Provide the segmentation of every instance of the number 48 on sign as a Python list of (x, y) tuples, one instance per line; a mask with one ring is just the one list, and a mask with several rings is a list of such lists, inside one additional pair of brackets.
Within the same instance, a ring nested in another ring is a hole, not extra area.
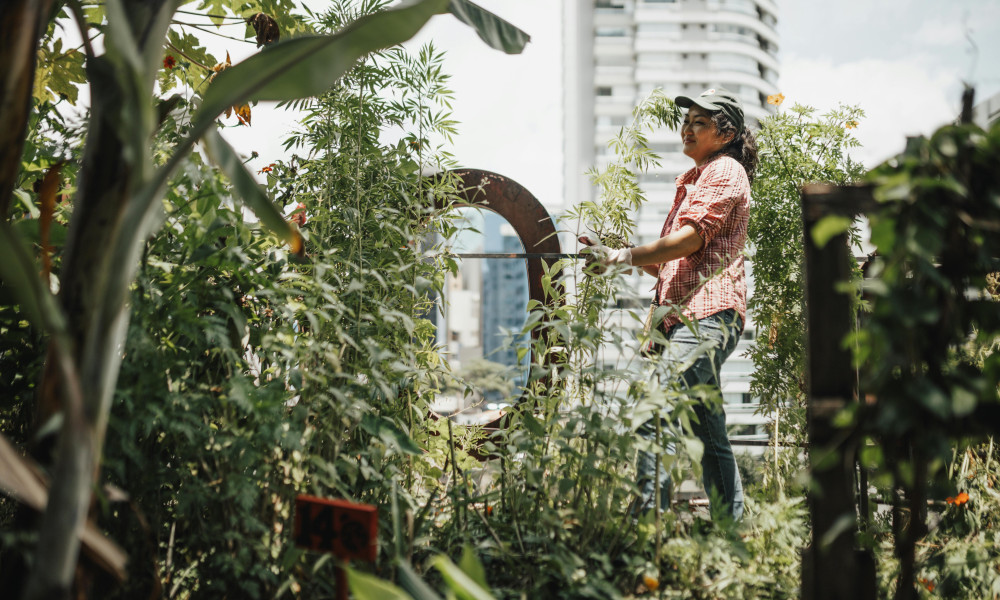
[(296, 498), (294, 522), (294, 533), (296, 545), (307, 549), (329, 552), (344, 560), (358, 560), (375, 561), (377, 554), (377, 510), (375, 506), (301, 495)]

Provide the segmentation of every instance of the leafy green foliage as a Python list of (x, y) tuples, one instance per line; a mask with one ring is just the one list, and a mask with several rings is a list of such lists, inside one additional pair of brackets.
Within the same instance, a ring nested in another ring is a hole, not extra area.
[[(428, 310), (454, 263), (424, 258), (424, 239), (456, 229), (433, 205), (454, 192), (448, 176), (420, 176), (452, 167), (446, 144), (456, 132), (443, 56), (429, 45), (413, 56), (396, 47), (369, 55), (316, 97), (292, 103), (306, 115), (286, 146), (298, 154), (266, 168), (267, 193), (303, 233), (305, 253), (296, 258), (235, 206), (250, 182), (236, 152), (216, 145), (211, 153), (238, 185), (206, 165), (201, 155), (179, 158), (198, 103), (179, 98), (163, 104), (148, 167), (161, 166), (165, 225), (139, 247), (138, 272), (129, 294), (132, 312), (104, 450), (104, 479), (129, 492), (130, 500), (101, 496), (96, 508), (101, 526), (130, 553), (132, 567), (125, 587), (101, 590), (104, 597), (146, 597), (159, 587), (170, 597), (328, 597), (334, 595), (334, 561), (295, 549), (291, 539), (293, 497), (301, 492), (368, 502), (380, 507), (379, 560), (350, 573), (355, 596), (437, 598), (535, 597), (618, 598), (647, 592), (652, 581), (675, 597), (782, 598), (799, 594), (799, 553), (809, 531), (801, 499), (751, 488), (742, 524), (708, 523), (683, 511), (632, 519), (635, 452), (656, 451), (678, 481), (701, 452), (689, 434), (693, 403), (720, 401), (710, 389), (685, 392), (655, 383), (672, 375), (647, 360), (605, 364), (601, 348), (629, 349), (637, 343), (605, 307), (631, 302), (621, 274), (596, 279), (554, 264), (543, 282), (554, 302), (533, 308), (525, 333), (535, 332), (530, 379), (504, 431), (488, 432), (429, 417), (428, 405), (454, 379), (438, 352)], [(892, 436), (930, 432), (935, 520), (917, 556), (920, 577), (952, 596), (996, 594), (997, 448), (966, 448), (947, 461), (948, 441), (926, 423), (962, 415), (995, 398), (997, 325), (990, 303), (965, 291), (996, 288), (995, 241), (995, 189), (996, 133), (958, 128), (941, 132), (877, 174), (886, 208), (872, 223), (875, 242), (886, 252), (880, 278), (870, 283), (876, 327), (858, 333), (859, 362), (872, 363), (868, 384), (888, 398), (875, 422), (892, 424)], [(768, 403), (801, 398), (802, 344), (799, 185), (806, 181), (854, 182), (862, 171), (846, 155), (860, 110), (845, 108), (817, 118), (811, 108), (797, 107), (764, 122), (751, 231), (758, 287), (754, 309), (761, 329), (755, 390)], [(36, 180), (65, 158), (63, 192), (74, 191), (81, 128), (52, 109), (76, 80), (77, 60), (53, 41), (43, 62), (46, 74), (26, 150), (12, 227), (22, 239), (38, 241)], [(619, 159), (593, 177), (602, 199), (580, 206), (571, 216), (615, 247), (626, 244), (634, 228), (629, 216), (645, 201), (635, 176), (657, 160), (645, 140), (651, 127), (676, 127), (680, 111), (656, 91), (611, 144)], [(0, 420), (6, 433), (26, 443), (32, 396), (40, 379), (46, 340), (14, 303), (9, 277), (0, 290)], [(312, 22), (295, 16), (286, 0), (259, 2), (208, 0), (198, 5), (213, 25), (261, 11), (274, 16), (285, 39), (304, 32), (331, 34), (387, 6), (382, 0), (338, 1)], [(214, 59), (200, 45), (190, 26), (175, 22), (167, 38), (178, 63), (158, 70), (159, 88), (204, 93)], [(899, 536), (877, 520), (864, 534), (880, 552), (882, 590), (888, 595), (899, 567), (891, 556)], [(947, 359), (940, 370), (928, 369), (931, 348), (909, 334), (892, 339), (900, 331), (938, 331)], [(634, 429), (656, 415), (664, 418), (660, 440), (641, 442)], [(905, 464), (895, 476), (875, 475), (880, 490), (913, 481)], [(4, 532), (0, 541), (5, 550), (29, 548), (30, 536)], [(89, 23), (107, 25), (101, 3), (84, 6)], [(152, 123), (153, 112), (146, 106), (127, 115), (130, 123)], [(871, 446), (862, 459), (880, 468), (887, 451)], [(55, 225), (65, 225), (75, 209), (66, 203), (56, 210)], [(478, 387), (510, 391), (489, 372)], [(907, 397), (902, 379), (930, 379)], [(976, 166), (969, 174), (954, 166), (960, 157)], [(13, 520), (12, 504), (3, 504), (0, 519)], [(145, 189), (143, 199), (158, 207), (161, 199)], [(937, 212), (938, 194), (954, 212)], [(977, 272), (955, 278), (957, 265)], [(830, 221), (826, 235), (848, 224)], [(255, 61), (271, 63), (273, 47)], [(913, 419), (898, 418), (916, 402)], [(954, 256), (943, 250), (963, 238)], [(57, 232), (56, 276), (61, 267)]]
[(507, 366), (484, 359), (478, 359), (462, 365), (462, 369), (455, 373), (455, 381), (447, 383), (446, 391), (456, 392), (466, 395), (471, 394), (480, 398), (491, 398), (495, 400), (507, 399), (514, 390), (514, 385), (510, 370)]
[(33, 95), (36, 100), (42, 102), (55, 102), (62, 98), (71, 104), (76, 104), (79, 93), (78, 85), (83, 85), (86, 81), (84, 74), (84, 54), (77, 48), (63, 48), (63, 38), (56, 38), (40, 49), (38, 62), (39, 68), (36, 70)]
[[(172, 559), (157, 566), (134, 556), (139, 563), (121, 597), (131, 597), (152, 586), (152, 578), (206, 595), (253, 598), (272, 595), (279, 582), (275, 568), (290, 552), (282, 528), (289, 527), (293, 492), (304, 489), (303, 454), (309, 412), (302, 406), (288, 407), (288, 366), (282, 357), (294, 335), (294, 322), (280, 317), (288, 292), (275, 285), (274, 269), (257, 269), (262, 262), (274, 262), (282, 253), (266, 235), (242, 223), (242, 215), (219, 201), (229, 197), (225, 187), (211, 171), (191, 167), (175, 183), (167, 226), (145, 249), (135, 294), (132, 320), (110, 426), (105, 462), (108, 478), (130, 492), (136, 512), (120, 507), (107, 514), (107, 526), (127, 548), (162, 548)], [(137, 514), (145, 518), (149, 529), (136, 528)], [(266, 332), (251, 344), (249, 330)], [(191, 199), (186, 190), (200, 190)]]
[(878, 396), (878, 417), (883, 433), (898, 436), (905, 432), (918, 434), (929, 447), (937, 446), (926, 436), (946, 435), (937, 424), (969, 414), (982, 402), (996, 402), (999, 360), (994, 352), (980, 358), (979, 364), (965, 359), (961, 351), (969, 346), (992, 350), (1000, 337), (1000, 317), (993, 299), (986, 292), (989, 285), (988, 276), (1000, 270), (1000, 248), (993, 227), (1000, 215), (996, 199), (1000, 191), (1000, 180), (991, 166), (1000, 154), (1000, 127), (987, 132), (973, 125), (943, 127), (930, 138), (913, 140), (905, 153), (872, 173), (880, 209), (871, 215), (872, 239), (880, 258), (873, 268), (874, 281), (865, 289), (872, 297), (872, 315), (858, 336), (858, 364), (866, 364), (865, 381)]
[[(805, 364), (805, 330), (802, 220), (799, 189), (806, 183), (823, 182), (846, 184), (859, 180), (865, 170), (847, 154), (859, 144), (850, 132), (864, 115), (858, 107), (842, 107), (819, 116), (813, 108), (796, 104), (763, 120), (756, 135), (760, 160), (752, 188), (752, 202), (748, 232), (748, 250), (752, 255), (754, 290), (747, 303), (757, 329), (757, 339), (749, 352), (755, 367), (751, 380), (751, 394), (760, 399), (761, 410), (780, 415), (778, 437), (788, 436), (795, 441), (804, 440)], [(776, 483), (789, 477), (788, 466), (792, 463), (778, 461), (783, 473), (774, 473), (770, 481)], [(835, 231), (845, 223), (828, 222), (828, 231)], [(852, 247), (858, 243), (857, 229), (852, 229)]]
[[(106, 35), (103, 54), (97, 56), (86, 42), (93, 117), (82, 164), (87, 176), (74, 204), (74, 235), (70, 236), (61, 308), (36, 276), (29, 254), (15, 229), (4, 222), (0, 240), (8, 255), (16, 248), (18, 260), (5, 263), (3, 279), (20, 293), (16, 300), (50, 336), (51, 372), (62, 376), (47, 389), (64, 388), (63, 425), (46, 513), (40, 529), (35, 568), (28, 583), (27, 598), (43, 597), (58, 589), (68, 595), (80, 543), (75, 534), (86, 512), (122, 361), (121, 349), (142, 336), (127, 339), (128, 299), (141, 255), (161, 254), (164, 275), (149, 287), (171, 286), (173, 270), (213, 257), (218, 249), (200, 239), (182, 239), (182, 248), (149, 248), (144, 242), (159, 229), (165, 193), (178, 218), (191, 203), (172, 197), (181, 191), (197, 195), (192, 214), (206, 229), (195, 234), (229, 234), (249, 245), (245, 231), (219, 232), (235, 222), (231, 216), (215, 219), (236, 198), (211, 184), (195, 193), (183, 180), (168, 191), (168, 182), (186, 163), (195, 140), (207, 135), (208, 154), (225, 167), (237, 190), (250, 196), (265, 223), (283, 232), (289, 226), (277, 216), (225, 142), (212, 133), (218, 113), (260, 90), (284, 99), (325, 91), (364, 54), (408, 39), (432, 14), (446, 11), (446, 1), (417, 0), (366, 15), (325, 38), (277, 44), (249, 61), (254, 69), (234, 67), (235, 75), (214, 80), (193, 117), (182, 125), (171, 114), (176, 106), (192, 107), (178, 97), (160, 103), (158, 112), (149, 100), (158, 70), (177, 65), (163, 57), (161, 43), (168, 35), (175, 2), (141, 7), (127, 0), (108, 0), (101, 10), (84, 10), (79, 25)], [(166, 465), (179, 465), (196, 479), (205, 471), (231, 472), (232, 486), (215, 492), (229, 503), (204, 539), (192, 532), (187, 547), (175, 551), (187, 561), (175, 585), (252, 597), (270, 595), (278, 552), (267, 538), (282, 531), (274, 515), (287, 516), (288, 504), (273, 496), (262, 510), (253, 492), (268, 487), (266, 462), (253, 431), (276, 427), (259, 438), (268, 450), (302, 443), (303, 430), (294, 430), (287, 441), (277, 425), (287, 401), (287, 389), (334, 390), (317, 408), (353, 411), (329, 422), (339, 436), (348, 425), (347, 439), (364, 449), (375, 438), (386, 444), (373, 454), (373, 466), (359, 459), (361, 480), (395, 481), (397, 458), (418, 452), (395, 415), (363, 420), (380, 403), (407, 408), (408, 426), (413, 424), (414, 381), (420, 381), (432, 329), (418, 323), (414, 312), (427, 286), (417, 282), (422, 264), (411, 246), (402, 260), (400, 251), (419, 235), (414, 229), (386, 220), (388, 236), (380, 236), (378, 250), (389, 249), (405, 280), (384, 276), (382, 265), (394, 262), (387, 256), (363, 255), (361, 228), (347, 236), (352, 254), (341, 261), (287, 274), (289, 280), (301, 276), (315, 303), (286, 302), (288, 329), (278, 341), (297, 349), (296, 337), (322, 332), (306, 356), (290, 351), (275, 357), (250, 344), (247, 317), (217, 299), (246, 299), (232, 290), (257, 283), (214, 271), (205, 280), (191, 279), (164, 296), (167, 311), (178, 297), (193, 301), (192, 312), (177, 311), (176, 319), (206, 323), (177, 337), (197, 354), (184, 356), (174, 375), (148, 368), (149, 384), (180, 392), (203, 405), (223, 397), (236, 411), (250, 411), (260, 402), (259, 421), (237, 422), (234, 413), (216, 415), (233, 436), (194, 431), (196, 423), (180, 418), (182, 427), (169, 450), (177, 452)], [(366, 192), (365, 200), (392, 199), (389, 210), (425, 227), (430, 194), (447, 186), (423, 186), (411, 165), (395, 161), (406, 149), (401, 144), (399, 153), (383, 156), (380, 146), (372, 153), (379, 181)], [(349, 225), (365, 225), (360, 174), (366, 155), (361, 140), (377, 139), (381, 118), (362, 124), (360, 113), (355, 124), (358, 142), (353, 151), (355, 212)], [(273, 82), (303, 66), (313, 76), (316, 56), (298, 51), (304, 44), (315, 50), (339, 48), (334, 70), (328, 65), (305, 92), (295, 81)], [(198, 504), (184, 504), (188, 497), (172, 496), (159, 516), (197, 522)], [(331, 471), (336, 489), (341, 473), (349, 474), (337, 491), (348, 497), (364, 496), (365, 486), (338, 464)], [(170, 364), (171, 335), (153, 330), (153, 364)], [(189, 409), (191, 405), (170, 397), (153, 406)], [(332, 293), (334, 283), (348, 290), (349, 308)], [(244, 4), (212, 3), (210, 9), (244, 10)], [(222, 450), (219, 465), (195, 454)], [(235, 544), (236, 538), (262, 536), (264, 544)], [(126, 432), (147, 443), (151, 429)], [(391, 359), (394, 353), (419, 356), (413, 363)], [(175, 548), (171, 536), (167, 549), (167, 578)], [(373, 222), (386, 219), (386, 212), (367, 211)], [(282, 277), (280, 261), (277, 269), (250, 271)], [(322, 250), (335, 255), (342, 237)], [(157, 152), (148, 153), (149, 141), (156, 136)], [(31, 215), (31, 198), (18, 194)], [(135, 349), (128, 360), (150, 357)], [(60, 399), (48, 393), (54, 411)], [(316, 381), (302, 374), (310, 366)], [(433, 121), (420, 114), (417, 123)], [(281, 351), (277, 343), (266, 352)]]
[(637, 174), (659, 165), (659, 157), (650, 149), (647, 135), (656, 128), (665, 126), (675, 130), (681, 121), (681, 110), (657, 87), (634, 108), (632, 122), (621, 130), (608, 144), (616, 155), (616, 160), (612, 161), (603, 171), (592, 169), (589, 173), (593, 183), (600, 188), (600, 202), (585, 201), (570, 210), (569, 218), (581, 221), (580, 225), (589, 228), (610, 247), (618, 248), (624, 246), (636, 226), (630, 216), (646, 202), (644, 192), (638, 183)]
[[(954, 439), (983, 433), (975, 416), (977, 409), (997, 404), (1000, 387), (1000, 356), (996, 351), (1000, 337), (1000, 314), (990, 288), (1000, 264), (995, 224), (1000, 221), (1000, 181), (993, 166), (1000, 156), (1000, 126), (986, 132), (973, 124), (943, 126), (929, 138), (911, 139), (904, 153), (871, 172), (877, 206), (869, 215), (877, 256), (862, 287), (870, 299), (871, 313), (857, 333), (849, 337), (865, 391), (878, 400), (856, 412), (850, 424), (875, 437), (883, 451), (872, 458), (885, 475), (880, 487), (892, 495), (900, 512), (899, 490), (905, 495), (910, 513), (928, 498), (949, 503), (930, 537), (936, 539), (935, 552), (924, 551), (917, 542), (926, 535), (923, 516), (912, 515), (906, 526), (898, 511), (893, 522), (898, 566), (897, 587), (913, 585), (923, 567), (924, 578), (950, 593), (976, 595), (1000, 585), (995, 575), (995, 539), (988, 533), (990, 511), (996, 503), (993, 439), (986, 450), (964, 451), (962, 467), (947, 466), (954, 449)], [(941, 570), (934, 574), (920, 564), (921, 559)], [(952, 502), (954, 493), (966, 494), (962, 502)], [(978, 573), (984, 583), (971, 583)]]

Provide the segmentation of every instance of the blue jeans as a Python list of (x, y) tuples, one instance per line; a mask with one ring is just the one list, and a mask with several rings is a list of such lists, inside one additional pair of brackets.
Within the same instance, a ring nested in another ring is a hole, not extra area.
[[(743, 329), (742, 319), (734, 309), (728, 309), (695, 322), (693, 331), (683, 324), (677, 324), (667, 331), (666, 336), (669, 341), (663, 352), (662, 359), (670, 362), (671, 372), (676, 372), (681, 386), (687, 388), (700, 384), (720, 386), (719, 374), (722, 364), (735, 349)], [(710, 498), (721, 500), (723, 506), (711, 506), (712, 512), (716, 516), (722, 511), (728, 512), (735, 521), (742, 517), (744, 500), (741, 480), (726, 430), (725, 414), (721, 406), (699, 403), (694, 407), (698, 422), (692, 421), (693, 433), (705, 444), (702, 458), (703, 482)], [(643, 512), (652, 508), (655, 502), (654, 476), (656, 461), (655, 453), (639, 450), (637, 472), (640, 491), (640, 506)], [(660, 508), (665, 511), (669, 506), (671, 483), (668, 473), (661, 467), (659, 479), (661, 483)], [(655, 440), (656, 426), (654, 419), (643, 424), (637, 431), (646, 440)], [(672, 454), (675, 450), (670, 443), (665, 450)]]

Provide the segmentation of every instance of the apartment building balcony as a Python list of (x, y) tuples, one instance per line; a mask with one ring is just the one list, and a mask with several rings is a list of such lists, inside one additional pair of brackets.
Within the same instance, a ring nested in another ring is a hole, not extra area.
[(595, 57), (606, 56), (632, 56), (635, 38), (629, 34), (624, 36), (599, 36), (595, 38), (594, 47), (594, 53)]
[(594, 78), (594, 82), (595, 86), (604, 86), (629, 85), (634, 83), (635, 68), (631, 66), (605, 66), (599, 65), (595, 67)]
[(643, 4), (636, 8), (635, 23), (674, 23), (688, 26), (687, 29), (694, 28), (701, 29), (700, 25), (726, 25), (745, 28), (752, 33), (742, 35), (748, 43), (756, 42), (760, 46), (758, 37), (762, 38), (767, 44), (769, 51), (776, 52), (778, 47), (778, 37), (776, 31), (771, 27), (761, 22), (755, 15), (707, 10), (697, 11), (690, 11), (664, 10), (657, 5)]
[(708, 54), (710, 58), (714, 54), (734, 54), (748, 57), (769, 69), (778, 71), (780, 66), (776, 58), (770, 53), (760, 48), (755, 37), (747, 40), (740, 40), (724, 39), (721, 34), (711, 33), (706, 40), (683, 41), (678, 38), (674, 39), (668, 36), (654, 36), (640, 34), (636, 36), (634, 48), (637, 54), (637, 63), (645, 63), (643, 54), (658, 53), (685, 54)]
[(596, 117), (607, 116), (614, 117), (631, 115), (634, 103), (634, 95), (622, 96), (624, 95), (605, 96), (599, 95), (595, 97), (594, 113)]

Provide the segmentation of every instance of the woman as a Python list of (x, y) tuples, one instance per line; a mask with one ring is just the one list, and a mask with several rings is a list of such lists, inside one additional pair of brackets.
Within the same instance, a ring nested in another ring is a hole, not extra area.
[[(723, 89), (711, 89), (696, 97), (676, 97), (676, 105), (688, 109), (681, 128), (683, 153), (695, 161), (695, 167), (676, 178), (676, 197), (658, 240), (638, 247), (612, 250), (581, 236), (596, 261), (608, 266), (617, 264), (639, 267), (658, 278), (655, 299), (659, 304), (676, 305), (693, 326), (686, 327), (677, 313), (667, 315), (660, 327), (670, 343), (663, 351), (662, 359), (671, 362), (679, 374), (680, 383), (688, 388), (703, 383), (719, 388), (719, 371), (724, 360), (733, 352), (743, 330), (746, 313), (746, 286), (743, 256), (749, 215), (750, 185), (758, 160), (754, 135), (745, 129), (743, 107), (738, 97)], [(699, 404), (695, 408), (699, 423), (691, 423), (694, 432), (704, 445), (702, 463), (705, 488), (713, 500), (712, 515), (728, 515), (739, 521), (743, 511), (742, 484), (726, 431), (725, 415), (721, 407)], [(655, 455), (640, 451), (637, 467), (643, 511), (651, 509), (655, 500)], [(670, 481), (661, 470), (661, 509), (668, 508)], [(638, 431), (647, 440), (655, 436), (655, 422), (646, 422)]]

